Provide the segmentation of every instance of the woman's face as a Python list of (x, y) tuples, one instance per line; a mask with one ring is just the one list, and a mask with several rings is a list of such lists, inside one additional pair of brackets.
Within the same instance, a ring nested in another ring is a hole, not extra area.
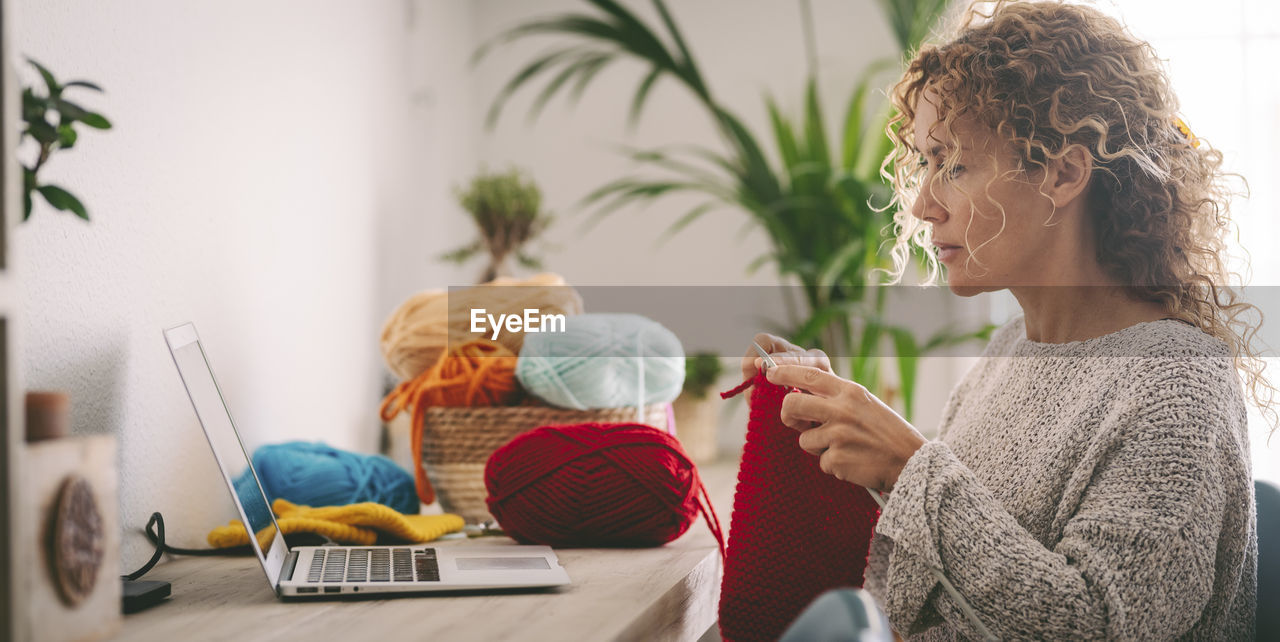
[[(1011, 147), (987, 128), (971, 120), (960, 118), (949, 129), (938, 121), (937, 95), (926, 91), (916, 107), (914, 126), (914, 143), (926, 172), (912, 215), (931, 224), (933, 242), (940, 262), (946, 267), (948, 285), (954, 293), (964, 296), (1020, 285), (1052, 282), (1052, 247), (1062, 231), (1054, 227), (1050, 219), (1055, 210), (1051, 199), (1040, 192), (1039, 183), (1044, 171), (1024, 172)], [(952, 156), (958, 165), (948, 172), (942, 165)]]

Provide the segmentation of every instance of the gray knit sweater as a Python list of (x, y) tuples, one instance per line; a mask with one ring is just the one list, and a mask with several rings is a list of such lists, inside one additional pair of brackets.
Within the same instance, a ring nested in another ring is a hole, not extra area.
[(1253, 638), (1256, 601), (1257, 540), (1246, 414), (1242, 390), (1226, 345), (1185, 323), (1169, 319), (1144, 323), (1086, 341), (1052, 345), (1028, 340), (1021, 315), (995, 332), (981, 359), (952, 391), (941, 420), (938, 440), (927, 443), (906, 464), (877, 524), (866, 573), (866, 587), (880, 602), (896, 631), (913, 641), (976, 638), (978, 634), (927, 568), (940, 568), (992, 633), (1003, 639), (1240, 640)]

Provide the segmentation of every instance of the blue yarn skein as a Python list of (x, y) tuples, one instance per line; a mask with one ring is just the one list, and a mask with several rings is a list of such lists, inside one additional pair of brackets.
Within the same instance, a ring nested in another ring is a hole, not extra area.
[[(384, 504), (402, 513), (415, 514), (419, 512), (419, 504), (413, 476), (387, 457), (379, 455), (364, 455), (340, 450), (318, 442), (295, 441), (261, 446), (253, 453), (252, 462), (269, 502), (282, 498), (294, 503), (312, 506), (331, 506), (367, 502)], [(256, 493), (250, 473), (247, 469), (235, 480), (236, 491), (242, 498)], [(243, 502), (251, 524), (266, 523), (269, 516), (256, 514), (263, 509), (259, 502)]]
[(655, 321), (636, 314), (589, 314), (567, 316), (564, 332), (526, 333), (514, 373), (524, 389), (551, 405), (579, 410), (636, 406), (642, 398), (645, 404), (671, 402), (681, 393), (685, 374), (685, 360), (682, 345), (674, 333)]

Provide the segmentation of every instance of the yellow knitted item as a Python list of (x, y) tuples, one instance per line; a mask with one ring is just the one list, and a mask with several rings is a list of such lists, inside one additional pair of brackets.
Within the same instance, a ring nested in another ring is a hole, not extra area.
[[(450, 514), (426, 515), (404, 515), (387, 506), (371, 502), (360, 503), (342, 506), (312, 507), (294, 504), (283, 499), (276, 499), (271, 506), (281, 530), (285, 534), (304, 532), (322, 534), (342, 544), (357, 545), (370, 545), (376, 543), (379, 533), (407, 542), (425, 542), (434, 540), (447, 533), (460, 531), (465, 524), (461, 516)], [(249, 544), (247, 530), (240, 520), (232, 520), (228, 525), (215, 528), (208, 535), (208, 543), (217, 549)], [(264, 550), (274, 535), (274, 526), (268, 526), (257, 533), (257, 537)]]

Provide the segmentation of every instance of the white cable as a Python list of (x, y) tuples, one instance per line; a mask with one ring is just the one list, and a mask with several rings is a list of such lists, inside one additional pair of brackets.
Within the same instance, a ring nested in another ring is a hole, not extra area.
[[(999, 640), (983, 624), (971, 607), (939, 569), (931, 568), (929, 569), (960, 608), (968, 620), (985, 640)], [(871, 489), (866, 489), (883, 510), (887, 504), (879, 493)]]

